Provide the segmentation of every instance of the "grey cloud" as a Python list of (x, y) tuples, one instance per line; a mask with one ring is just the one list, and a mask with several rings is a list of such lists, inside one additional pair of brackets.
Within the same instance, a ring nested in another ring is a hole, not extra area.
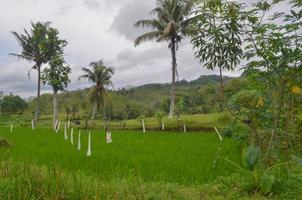
[(99, 1), (95, 0), (85, 0), (84, 3), (88, 9), (93, 10), (97, 12), (100, 10), (101, 6)]
[(144, 30), (138, 29), (134, 27), (135, 22), (141, 19), (147, 19), (151, 17), (149, 14), (151, 10), (154, 6), (154, 1), (143, 1), (131, 0), (124, 6), (120, 9), (112, 24), (111, 29), (115, 30), (119, 35), (123, 36), (131, 41), (134, 41), (138, 36), (144, 32)]

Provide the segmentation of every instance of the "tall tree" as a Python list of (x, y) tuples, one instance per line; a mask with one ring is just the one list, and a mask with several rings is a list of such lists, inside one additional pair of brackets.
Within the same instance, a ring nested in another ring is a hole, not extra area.
[(220, 81), (220, 101), (221, 99), (220, 107), (221, 111), (223, 110), (224, 88), (222, 70), (234, 70), (235, 68), (240, 62), (242, 54), (241, 28), (240, 19), (241, 15), (240, 10), (240, 5), (236, 3), (222, 0), (208, 0), (199, 4), (195, 18), (197, 18), (195, 26), (197, 27), (197, 34), (192, 39), (192, 43), (194, 47), (196, 56), (204, 66), (206, 68), (212, 70), (219, 67)]
[(177, 67), (176, 52), (178, 48), (178, 45), (184, 37), (190, 33), (189, 29), (191, 12), (194, 6), (194, 0), (157, 0), (156, 4), (156, 8), (151, 11), (151, 14), (155, 14), (156, 17), (152, 19), (142, 20), (136, 22), (135, 27), (151, 28), (153, 30), (138, 37), (135, 41), (135, 47), (143, 42), (154, 40), (158, 42), (168, 41), (169, 43), (168, 47), (171, 51), (172, 61), (172, 80), (171, 93), (170, 106), (169, 119), (173, 119), (175, 100), (175, 84), (177, 72)]
[(59, 33), (57, 29), (53, 28), (50, 27), (48, 31), (48, 50), (51, 52), (52, 56), (50, 61), (49, 62), (49, 67), (44, 69), (43, 73), (41, 78), (43, 83), (51, 86), (53, 90), (53, 126), (55, 130), (55, 128), (58, 117), (58, 113), (57, 94), (60, 91), (65, 91), (67, 87), (70, 80), (68, 76), (71, 72), (71, 68), (67, 65), (66, 65), (63, 57), (64, 53), (64, 48), (67, 44), (66, 40), (63, 40), (59, 38)]
[(49, 22), (43, 23), (42, 22), (34, 23), (32, 21), (30, 31), (24, 30), (24, 34), (19, 34), (13, 31), (12, 34), (14, 35), (23, 51), (19, 54), (12, 53), (14, 54), (10, 54), (16, 56), (20, 59), (24, 59), (30, 62), (34, 62), (34, 65), (32, 67), (33, 70), (37, 70), (38, 75), (37, 98), (36, 104), (35, 121), (38, 119), (40, 110), (40, 99), (41, 77), (41, 69), (42, 65), (46, 63), (50, 60), (51, 56), (51, 52), (48, 48), (48, 29), (50, 24)]
[(94, 83), (95, 85), (90, 89), (89, 94), (89, 98), (92, 103), (93, 107), (92, 108), (92, 120), (94, 119), (95, 115), (100, 109), (102, 107), (106, 107), (106, 105), (110, 104), (107, 89), (108, 91), (108, 86), (113, 86), (111, 79), (114, 73), (114, 72), (113, 68), (107, 67), (104, 65), (102, 60), (99, 61), (90, 63), (89, 68), (82, 68), (82, 71), (85, 73), (78, 78), (81, 79), (86, 79), (90, 82)]

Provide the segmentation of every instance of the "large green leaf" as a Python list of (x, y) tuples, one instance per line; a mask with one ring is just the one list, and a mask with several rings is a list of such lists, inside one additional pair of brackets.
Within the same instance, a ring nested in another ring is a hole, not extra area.
[(261, 152), (260, 148), (253, 145), (249, 145), (251, 146), (245, 148), (243, 152), (243, 162), (244, 166), (250, 170), (254, 170), (261, 156)]
[(267, 193), (271, 192), (272, 186), (273, 188), (274, 180), (274, 176), (272, 175), (264, 174), (261, 178), (260, 182), (260, 186), (261, 190), (264, 194), (269, 194)]

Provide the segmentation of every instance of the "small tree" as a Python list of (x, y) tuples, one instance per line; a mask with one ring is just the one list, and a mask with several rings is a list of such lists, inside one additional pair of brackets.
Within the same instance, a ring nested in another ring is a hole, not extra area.
[(47, 84), (51, 86), (53, 90), (53, 121), (54, 129), (56, 129), (56, 124), (58, 117), (57, 92), (61, 91), (65, 91), (67, 87), (70, 80), (68, 76), (71, 72), (71, 68), (67, 65), (65, 65), (65, 62), (63, 57), (64, 51), (64, 47), (65, 47), (67, 43), (66, 41), (59, 38), (59, 33), (56, 29), (52, 28), (49, 28), (48, 33), (48, 40), (49, 45), (48, 46), (48, 50), (51, 51), (52, 56), (50, 61), (49, 63), (49, 67), (44, 69), (41, 79), (42, 79), (43, 84)]
[(222, 104), (224, 97), (223, 77), (222, 70), (234, 70), (239, 63), (242, 55), (241, 27), (240, 21), (241, 17), (240, 8), (239, 4), (232, 2), (225, 2), (222, 0), (210, 0), (200, 3), (196, 18), (199, 19), (195, 24), (198, 31), (196, 35), (192, 38), (192, 43), (194, 47), (196, 56), (204, 66), (206, 68), (212, 70), (219, 67), (220, 79), (220, 99), (221, 101), (220, 108), (222, 112), (223, 108)]
[(54, 57), (53, 57), (50, 63), (50, 67), (45, 69), (43, 72), (42, 77), (43, 83), (52, 86), (53, 92), (53, 120), (54, 130), (56, 125), (56, 124), (58, 117), (57, 93), (60, 91), (65, 91), (67, 87), (70, 80), (68, 76), (71, 72), (71, 68), (67, 65), (66, 66), (64, 60), (62, 57), (56, 56)]
[(109, 67), (107, 67), (104, 65), (102, 60), (101, 60), (97, 62), (93, 62), (88, 66), (92, 69), (86, 68), (82, 68), (84, 75), (79, 76), (79, 79), (86, 79), (90, 82), (92, 82), (96, 84), (91, 88), (89, 92), (88, 97), (92, 103), (92, 115), (91, 119), (93, 120), (97, 112), (100, 111), (100, 108), (105, 106), (106, 102), (107, 100), (108, 102), (108, 86), (113, 86), (111, 79), (114, 73), (114, 69)]

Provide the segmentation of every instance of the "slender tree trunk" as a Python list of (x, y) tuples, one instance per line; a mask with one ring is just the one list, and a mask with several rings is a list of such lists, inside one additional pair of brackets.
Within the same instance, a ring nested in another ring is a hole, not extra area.
[(58, 117), (58, 112), (57, 97), (57, 92), (54, 88), (53, 91), (53, 126), (55, 131), (57, 127), (56, 128)]
[(284, 86), (280, 86), (282, 87), (280, 91), (281, 93), (280, 102), (279, 102), (277, 114), (275, 116), (274, 124), (273, 128), (269, 142), (266, 154), (267, 161), (270, 157), (270, 153), (275, 136), (278, 126), (282, 113), (283, 106), (284, 94)]
[(219, 67), (220, 75), (220, 96), (219, 107), (221, 112), (223, 112), (224, 108), (223, 110), (224, 96), (224, 89), (223, 80), (222, 69), (223, 68)]
[(36, 122), (38, 119), (40, 111), (40, 98), (41, 82), (41, 65), (37, 65), (38, 75), (38, 81), (37, 94), (36, 105), (36, 109), (34, 121), (36, 124)]
[(91, 120), (94, 120), (97, 110), (97, 103), (95, 102), (93, 102), (92, 111), (92, 115)]
[(172, 38), (171, 41), (171, 47), (172, 63), (172, 76), (171, 93), (171, 99), (170, 106), (169, 119), (172, 119), (174, 114), (175, 100), (175, 89), (176, 73), (177, 62), (176, 59), (176, 45), (175, 38)]

